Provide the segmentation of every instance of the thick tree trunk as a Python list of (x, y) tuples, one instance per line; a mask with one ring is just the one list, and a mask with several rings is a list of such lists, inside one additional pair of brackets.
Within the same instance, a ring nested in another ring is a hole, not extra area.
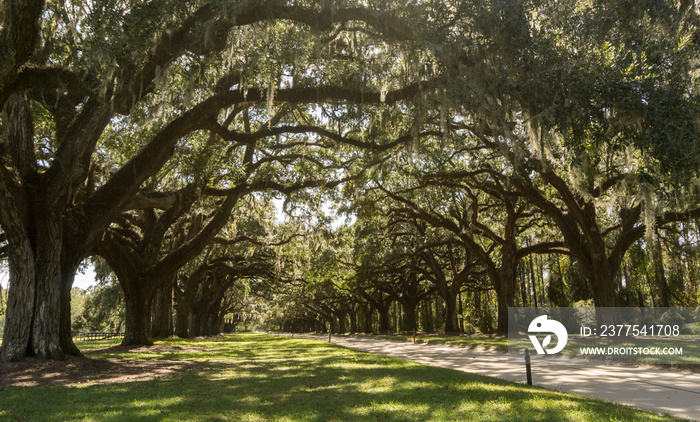
[(389, 314), (390, 308), (390, 302), (388, 303), (382, 303), (380, 307), (378, 307), (379, 317), (379, 333), (385, 334), (390, 332), (390, 318)]
[(195, 312), (193, 312), (192, 317), (189, 324), (189, 334), (190, 338), (193, 338), (198, 337), (202, 335), (201, 328), (201, 318), (198, 318), (198, 314)]
[(592, 287), (594, 303), (596, 307), (613, 307), (617, 306), (617, 302), (614, 281), (616, 274), (614, 270), (608, 265), (604, 249), (593, 256), (590, 264), (586, 266), (585, 270)]
[(61, 287), (62, 283), (60, 267), (62, 235), (60, 217), (46, 212), (43, 216), (44, 220), (38, 224), (37, 239), (41, 239), (37, 244), (37, 276), (34, 318), (32, 326), (32, 352), (34, 356), (50, 359), (62, 358), (64, 354), (60, 347)]
[(121, 344), (122, 346), (133, 345), (153, 345), (150, 330), (151, 326), (150, 322), (151, 312), (151, 297), (146, 297), (146, 295), (139, 291), (127, 293), (125, 289), (125, 302), (126, 306), (125, 321), (125, 331), (124, 338)]
[(71, 300), (71, 291), (78, 264), (70, 265), (64, 263), (62, 266), (63, 274), (62, 279), (61, 302), (60, 331), (60, 345), (64, 353), (74, 356), (82, 356), (82, 354), (73, 341), (72, 336)]
[(507, 263), (503, 263), (498, 273), (498, 278), (495, 283), (498, 309), (497, 310), (497, 334), (508, 334), (508, 308), (514, 306), (515, 302), (516, 281), (515, 276), (515, 261)]
[(35, 287), (36, 279), (34, 261), (34, 252), (27, 238), (9, 247), (9, 285), (5, 324), (1, 354), (2, 360), (7, 361), (19, 360), (27, 356), (30, 349), (31, 328), (35, 299)]
[(30, 241), (28, 236), (18, 236), (13, 238), (9, 249), (10, 287), (4, 336), (0, 359), (5, 360), (17, 360), (27, 356), (33, 356), (46, 359), (62, 359), (65, 354), (80, 356), (80, 352), (73, 342), (71, 333), (70, 292), (79, 260), (74, 259), (75, 263), (62, 262), (62, 255), (67, 255), (63, 245), (62, 226), (59, 218), (48, 212), (43, 212), (35, 218), (42, 221), (35, 225), (35, 242)]
[(189, 333), (190, 337), (197, 337), (205, 335), (205, 312), (204, 305), (201, 300), (193, 305), (192, 312), (192, 316), (190, 320), (189, 329)]
[(346, 323), (347, 313), (344, 309), (338, 312), (338, 321), (339, 319), (338, 326), (338, 334), (345, 334), (346, 332)]
[(219, 309), (218, 313), (216, 316), (215, 326), (219, 328), (216, 329), (215, 335), (218, 334), (230, 332), (234, 331), (233, 330), (232, 328), (227, 327), (225, 317), (227, 313), (224, 309)]
[(508, 311), (509, 307), (513, 306), (515, 297), (514, 290), (507, 287), (509, 283), (503, 279), (501, 283), (501, 288), (497, 290), (497, 334), (508, 334)]
[[(444, 316), (444, 300), (440, 297), (434, 297), (434, 303), (432, 308), (434, 312), (432, 316), (433, 325), (437, 332), (437, 327), (442, 326), (444, 330), (445, 314)], [(443, 309), (441, 309), (441, 304), (443, 304), (442, 307)]]
[(218, 335), (222, 333), (223, 325), (223, 316), (213, 316), (212, 319), (212, 325), (211, 332), (208, 334), (213, 336)]
[(199, 327), (198, 321), (197, 321), (196, 317), (197, 313), (193, 310), (191, 317), (188, 323), (188, 328), (189, 338), (192, 338), (200, 336)]
[(670, 290), (664, 267), (663, 258), (663, 249), (659, 239), (657, 237), (657, 241), (656, 245), (650, 245), (651, 249), (653, 268), (654, 279), (658, 290), (658, 298), (659, 296), (658, 305), (661, 307), (672, 307)]
[(407, 301), (402, 302), (403, 312), (403, 317), (401, 323), (401, 331), (412, 331), (417, 330), (416, 319), (416, 309), (417, 303), (409, 300), (405, 300)]
[(372, 307), (368, 305), (364, 305), (363, 304), (362, 309), (364, 316), (364, 332), (368, 334), (369, 334), (373, 332), (372, 321), (374, 311), (373, 307)]
[[(508, 334), (508, 309), (513, 303), (514, 297), (513, 292), (505, 289), (500, 289), (497, 293), (497, 303), (498, 307), (497, 314), (498, 312), (497, 321), (497, 334)], [(501, 284), (507, 284), (505, 281)]]
[(181, 338), (189, 338), (189, 322), (191, 317), (192, 311), (192, 298), (187, 298), (187, 296), (183, 296), (177, 306), (176, 311), (176, 330), (175, 334)]
[(434, 332), (434, 329), (432, 313), (432, 299), (427, 299), (423, 301), (424, 306), (423, 307), (424, 327), (424, 331), (429, 332)]
[(10, 284), (2, 349), (0, 353), (3, 361), (19, 360), (29, 355), (44, 359), (62, 359), (65, 354), (61, 348), (60, 333), (62, 288), (61, 267), (62, 234), (60, 218), (50, 212), (45, 211), (49, 207), (38, 207), (36, 216), (34, 249), (27, 233), (19, 224), (14, 227), (3, 226), (11, 240), (9, 251)]
[(445, 302), (445, 333), (459, 333), (459, 326), (457, 316), (457, 310), (456, 297), (450, 296)]
[(206, 313), (203, 312), (198, 320), (198, 336), (206, 336), (207, 334), (207, 327), (208, 319)]
[(616, 325), (621, 323), (622, 319), (621, 315), (617, 309), (611, 309), (617, 307), (617, 302), (615, 288), (613, 281), (615, 276), (606, 262), (597, 262), (593, 267), (593, 271), (588, 273), (589, 280), (591, 281), (592, 286), (594, 303), (596, 308), (596, 314), (598, 325)]
[(190, 322), (193, 317), (193, 302), (196, 291), (199, 284), (194, 277), (192, 277), (187, 280), (184, 291), (177, 304), (176, 311), (176, 335), (181, 338), (188, 338), (193, 334), (189, 332)]
[(162, 299), (161, 289), (158, 289), (154, 295), (152, 302), (151, 309), (151, 334), (153, 338), (160, 338), (160, 321), (162, 317), (162, 313), (161, 304)]
[(157, 291), (153, 302), (153, 310), (152, 333), (153, 337), (160, 338), (166, 338), (173, 335), (173, 299), (174, 277), (170, 277)]
[(207, 315), (206, 335), (211, 336), (220, 334), (221, 330), (221, 326), (219, 323), (219, 315), (221, 300), (217, 300), (214, 304), (210, 306), (208, 310)]
[(350, 332), (353, 333), (357, 333), (358, 331), (357, 316), (357, 311), (353, 309), (348, 313), (350, 321)]
[(441, 296), (443, 299), (445, 306), (444, 314), (445, 316), (445, 333), (459, 333), (459, 326), (457, 316), (457, 295), (450, 290), (441, 291)]
[(214, 318), (211, 314), (206, 320), (205, 328), (206, 327), (205, 331), (204, 331), (206, 336), (212, 336), (220, 333), (220, 330), (216, 328), (216, 318)]

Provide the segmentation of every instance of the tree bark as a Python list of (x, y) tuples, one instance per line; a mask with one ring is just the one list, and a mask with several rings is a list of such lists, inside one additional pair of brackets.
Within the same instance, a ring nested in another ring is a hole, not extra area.
[(34, 253), (28, 238), (13, 244), (9, 251), (9, 285), (6, 316), (1, 353), (2, 360), (7, 361), (20, 360), (26, 356), (31, 347), (30, 342), (31, 327), (34, 310), (35, 296), (35, 280)]
[(180, 300), (177, 305), (176, 310), (176, 330), (175, 334), (181, 338), (189, 338), (189, 323), (192, 313), (192, 302), (193, 296), (184, 295)]
[(350, 332), (353, 333), (357, 333), (358, 331), (357, 316), (357, 311), (355, 307), (353, 305), (353, 309), (349, 312), (350, 326)]
[(385, 334), (390, 332), (390, 319), (389, 315), (390, 307), (390, 303), (384, 302), (378, 307), (379, 317), (379, 334)]
[[(506, 334), (508, 331), (508, 309), (512, 304), (514, 297), (506, 288), (497, 289), (497, 314), (497, 334)], [(501, 288), (506, 283), (502, 281)]]
[(156, 338), (166, 338), (173, 335), (173, 290), (175, 277), (171, 276), (157, 291), (153, 303), (154, 314), (153, 312), (152, 335)]
[(338, 334), (345, 334), (346, 332), (346, 324), (347, 312), (343, 309), (341, 309), (338, 313)]
[(221, 302), (221, 297), (208, 308), (207, 322), (206, 335), (210, 336), (217, 335), (221, 333), (221, 326), (219, 323), (219, 314)]
[(515, 278), (517, 262), (513, 257), (504, 255), (501, 266), (498, 270), (497, 279), (495, 283), (498, 309), (497, 310), (497, 334), (508, 334), (508, 308), (515, 305), (516, 285), (516, 278)]
[(364, 316), (364, 332), (370, 335), (373, 331), (373, 318), (374, 308), (367, 304), (363, 304), (362, 309)]
[(60, 345), (64, 353), (74, 356), (82, 356), (82, 354), (73, 341), (72, 334), (71, 299), (71, 291), (78, 266), (78, 263), (72, 265), (65, 263), (62, 266), (63, 273), (62, 278), (61, 301), (60, 332)]
[(62, 262), (62, 255), (66, 255), (62, 234), (62, 225), (59, 218), (53, 212), (43, 212), (46, 208), (39, 207), (38, 215), (35, 219), (38, 223), (34, 225), (35, 241), (31, 241), (29, 236), (13, 240), (9, 249), (10, 285), (5, 329), (2, 350), (0, 354), (2, 360), (18, 360), (29, 355), (45, 359), (62, 359), (65, 354), (80, 356), (81, 354), (73, 342), (71, 332), (70, 293), (78, 263)]
[(151, 317), (151, 304), (152, 298), (148, 295), (141, 291), (133, 291), (131, 288), (127, 294), (127, 289), (124, 290), (126, 307), (125, 312), (125, 334), (121, 346), (136, 345), (152, 345), (150, 317)]
[(404, 300), (401, 304), (403, 308), (403, 315), (401, 327), (402, 331), (412, 331), (417, 330), (416, 319), (416, 309), (417, 303), (409, 300)]
[(33, 356), (44, 359), (62, 359), (65, 354), (61, 348), (60, 332), (62, 285), (61, 270), (61, 251), (62, 235), (60, 218), (45, 207), (39, 207), (34, 218), (35, 245), (33, 249), (27, 232), (19, 227), (15, 228), (18, 233), (25, 234), (19, 239), (15, 238), (11, 243), (9, 258), (10, 274), (10, 285), (5, 330), (3, 338), (2, 359), (8, 361), (21, 359), (26, 356)]
[(203, 335), (202, 329), (203, 311), (201, 308), (201, 304), (195, 304), (193, 307), (192, 316), (190, 320), (189, 329), (189, 334), (191, 338), (198, 337)]
[(176, 335), (181, 338), (187, 338), (192, 334), (189, 332), (191, 320), (193, 319), (193, 301), (198, 287), (202, 281), (202, 277), (206, 277), (206, 272), (205, 267), (199, 267), (202, 268), (197, 270), (185, 281), (185, 285), (182, 296), (179, 299), (176, 308)]
[(434, 332), (433, 320), (432, 313), (432, 299), (427, 299), (423, 301), (424, 307), (423, 311), (424, 323), (424, 331), (429, 332)]
[(440, 296), (442, 296), (445, 306), (445, 333), (459, 333), (459, 328), (457, 316), (457, 301), (456, 299), (457, 295), (453, 293), (451, 290)]

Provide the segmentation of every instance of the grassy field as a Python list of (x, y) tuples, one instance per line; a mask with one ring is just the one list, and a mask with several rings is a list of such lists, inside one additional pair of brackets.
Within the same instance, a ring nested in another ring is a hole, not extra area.
[(87, 382), (75, 386), (0, 387), (0, 421), (93, 421), (157, 420), (188, 421), (316, 421), (463, 420), (486, 421), (668, 421), (675, 419), (597, 400), (404, 361), (354, 351), (323, 342), (257, 334), (238, 334), (219, 339), (194, 341), (174, 340), (160, 342), (152, 349), (128, 349), (108, 346), (116, 344), (116, 340), (80, 343), (80, 347), (93, 359), (128, 359), (144, 363), (179, 362), (188, 364), (183, 369), (159, 379), (116, 383)]

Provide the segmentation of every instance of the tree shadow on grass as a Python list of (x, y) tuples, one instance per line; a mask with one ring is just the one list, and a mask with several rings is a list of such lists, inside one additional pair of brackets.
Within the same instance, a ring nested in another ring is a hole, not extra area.
[[(135, 420), (205, 420), (209, 421), (250, 420), (348, 421), (463, 420), (513, 421), (520, 420), (562, 421), (575, 420), (672, 420), (667, 417), (642, 412), (631, 408), (475, 375), (352, 351), (321, 343), (289, 341), (272, 342), (231, 342), (227, 361), (212, 360), (195, 362), (187, 372), (164, 379), (118, 384), (93, 385), (81, 388), (7, 389), (0, 394), (0, 419), (7, 420), (97, 420), (112, 421)], [(36, 396), (43, 397), (39, 406), (36, 402)]]
[(88, 383), (119, 383), (141, 381), (181, 373), (189, 368), (193, 363), (184, 361), (156, 360), (152, 361), (113, 359), (96, 359), (69, 357), (62, 361), (48, 361), (33, 359), (26, 359), (22, 361), (5, 363), (0, 364), (0, 387), (72, 386)]

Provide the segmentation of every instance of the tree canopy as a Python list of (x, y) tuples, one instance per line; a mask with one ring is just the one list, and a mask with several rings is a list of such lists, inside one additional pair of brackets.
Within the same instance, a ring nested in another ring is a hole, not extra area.
[[(224, 0), (206, 1), (54, 1), (5, 0), (0, 11), (0, 255), (8, 261), (9, 281), (2, 360), (80, 354), (72, 342), (71, 289), (75, 273), (84, 258), (102, 256), (124, 293), (125, 344), (148, 344), (153, 336), (210, 334), (255, 308), (284, 329), (314, 329), (327, 321), (333, 330), (359, 330), (358, 314), (371, 332), (376, 311), (380, 331), (442, 328), (446, 331), (464, 331), (467, 314), (473, 329), (505, 331), (509, 306), (544, 303), (566, 305), (589, 300), (594, 306), (698, 304), (695, 251), (700, 152), (698, 148), (697, 9), (688, 2), (649, 1), (383, 1)], [(344, 224), (325, 215), (331, 207), (346, 216)]]

